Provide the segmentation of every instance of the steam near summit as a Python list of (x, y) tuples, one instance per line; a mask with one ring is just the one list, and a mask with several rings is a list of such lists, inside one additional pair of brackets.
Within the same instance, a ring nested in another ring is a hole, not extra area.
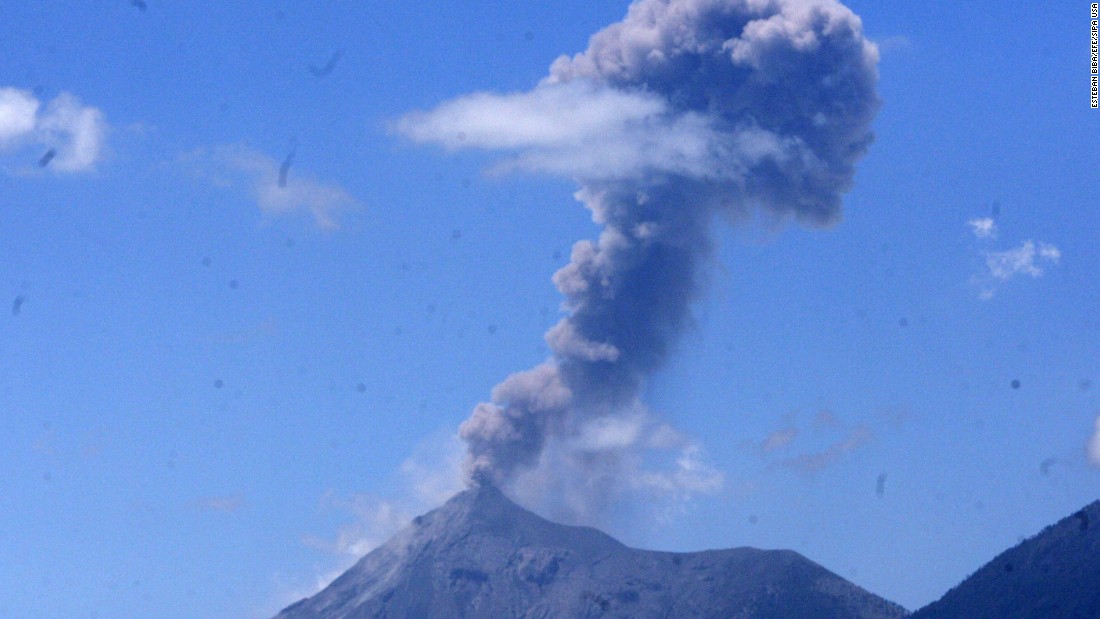
[[(714, 220), (736, 222), (755, 213), (777, 221), (791, 218), (811, 227), (829, 226), (840, 219), (842, 194), (851, 187), (855, 166), (872, 141), (870, 125), (876, 111), (877, 48), (862, 35), (860, 18), (834, 0), (635, 0), (624, 19), (593, 35), (585, 52), (555, 60), (547, 77), (530, 91), (510, 94), (475, 93), (399, 119), (395, 129), (413, 141), (502, 152), (496, 168), (566, 175), (581, 186), (575, 195), (603, 228), (598, 239), (576, 242), (569, 262), (552, 279), (565, 298), (566, 316), (545, 334), (552, 356), (540, 366), (508, 376), (459, 428), (468, 448), (467, 471), (472, 481), (487, 480), (522, 497), (523, 489), (536, 485), (574, 518), (581, 521), (623, 492), (641, 490), (687, 494), (716, 488), (722, 478), (702, 463), (692, 443), (653, 416), (641, 401), (646, 378), (666, 361), (690, 319), (690, 304), (699, 292)], [(672, 465), (654, 471), (644, 463), (653, 454), (671, 454)]]

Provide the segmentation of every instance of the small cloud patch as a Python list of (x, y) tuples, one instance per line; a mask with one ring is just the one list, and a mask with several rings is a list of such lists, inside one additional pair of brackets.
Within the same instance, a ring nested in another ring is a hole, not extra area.
[(1020, 275), (1026, 275), (1036, 278), (1043, 274), (1043, 266), (1049, 264), (1057, 264), (1061, 257), (1060, 250), (1055, 246), (1041, 242), (1037, 244), (1028, 239), (1017, 248), (998, 252), (987, 252), (986, 257), (986, 263), (992, 276), (997, 280), (1006, 281)]
[(991, 217), (974, 219), (967, 222), (974, 234), (979, 239), (991, 239), (996, 238), (997, 232), (997, 228), (995, 220)]
[(252, 193), (260, 210), (269, 215), (282, 215), (294, 213), (306, 213), (312, 216), (319, 228), (326, 229), (339, 228), (338, 213), (359, 207), (359, 202), (340, 185), (315, 179), (305, 172), (289, 175), (289, 168), (296, 151), (279, 161), (246, 145), (228, 145), (207, 149), (199, 149), (186, 154), (181, 159), (183, 164), (198, 176), (205, 178), (216, 186), (245, 188)]
[[(73, 94), (63, 92), (44, 105), (31, 91), (3, 86), (0, 90), (0, 152), (7, 161), (32, 161), (40, 168), (46, 168), (61, 173), (91, 171), (102, 158), (104, 142), (108, 127), (103, 114), (99, 109), (82, 104)], [(28, 167), (15, 164), (16, 169)]]
[[(1026, 276), (1035, 279), (1041, 277), (1047, 268), (1058, 265), (1062, 257), (1061, 250), (1053, 244), (1027, 239), (1016, 247), (1007, 249), (982, 249), (983, 269), (972, 280), (980, 289), (979, 298), (987, 300), (993, 297), (1001, 285), (1020, 276)], [(983, 243), (991, 242), (997, 239), (999, 232), (998, 225), (993, 217), (971, 219), (967, 224), (976, 239)]]

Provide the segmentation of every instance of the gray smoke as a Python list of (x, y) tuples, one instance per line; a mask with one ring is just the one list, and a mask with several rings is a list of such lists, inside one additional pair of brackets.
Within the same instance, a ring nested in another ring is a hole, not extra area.
[[(497, 167), (568, 175), (581, 185), (576, 195), (603, 229), (598, 240), (577, 242), (569, 264), (553, 275), (568, 314), (545, 335), (553, 357), (537, 367), (508, 377), (459, 429), (468, 446), (467, 471), (472, 481), (490, 481), (520, 494), (559, 493), (571, 504), (567, 510), (581, 520), (621, 491), (646, 487), (682, 492), (712, 489), (721, 478), (698, 463), (690, 443), (653, 419), (640, 402), (646, 378), (666, 360), (690, 319), (690, 308), (711, 252), (710, 227), (717, 216), (734, 222), (758, 212), (775, 221), (792, 217), (809, 226), (828, 226), (840, 219), (841, 195), (851, 187), (855, 166), (872, 141), (870, 125), (879, 104), (875, 91), (877, 50), (862, 34), (860, 18), (834, 0), (634, 0), (625, 18), (592, 36), (586, 52), (554, 61), (549, 76), (530, 92), (510, 94), (475, 93), (400, 119), (395, 129), (415, 141), (438, 143), (450, 149), (483, 148), (508, 153)], [(680, 450), (674, 470), (666, 475), (644, 472), (648, 450)]]

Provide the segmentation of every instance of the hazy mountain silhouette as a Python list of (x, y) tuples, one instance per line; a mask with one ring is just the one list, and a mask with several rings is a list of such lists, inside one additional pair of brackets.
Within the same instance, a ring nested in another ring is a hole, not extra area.
[(518, 507), (492, 486), (484, 485), (460, 493), (438, 509), (420, 517), (385, 544), (370, 553), (322, 591), (283, 610), (276, 619), (463, 618), (633, 617), (638, 618), (735, 617), (745, 619), (870, 619), (906, 617), (906, 610), (866, 591), (790, 550), (769, 551), (747, 548), (686, 553), (648, 551), (629, 548), (595, 529), (554, 524)]
[(1000, 554), (938, 600), (913, 614), (913, 619), (1100, 619), (1100, 500), (1048, 527), (1037, 535)]

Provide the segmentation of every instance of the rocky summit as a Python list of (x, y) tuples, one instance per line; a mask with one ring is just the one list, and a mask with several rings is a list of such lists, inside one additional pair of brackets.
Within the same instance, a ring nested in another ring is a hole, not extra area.
[(402, 619), (611, 617), (651, 618), (826, 619), (883, 619), (908, 616), (903, 608), (868, 592), (793, 551), (743, 548), (685, 553), (633, 550), (596, 529), (555, 524), (518, 507), (493, 486), (483, 485), (461, 492), (441, 507), (418, 518), (383, 545), (373, 551), (320, 592), (283, 610), (275, 619)]

